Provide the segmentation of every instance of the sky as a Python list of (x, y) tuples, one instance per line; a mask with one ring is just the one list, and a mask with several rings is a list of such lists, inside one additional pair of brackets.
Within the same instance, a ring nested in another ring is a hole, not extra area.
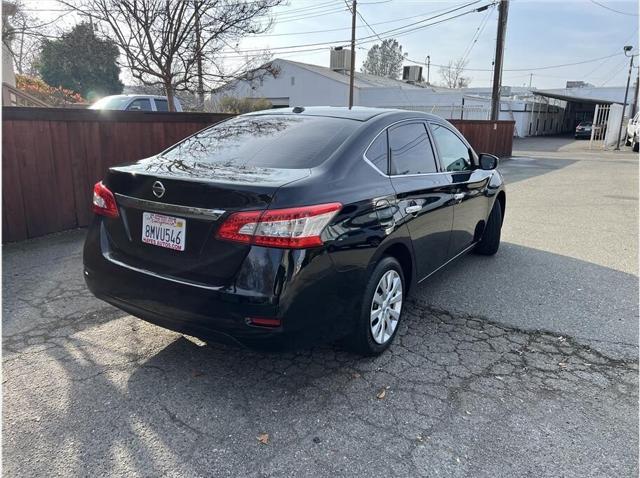
[[(566, 80), (583, 80), (598, 86), (625, 86), (629, 61), (623, 54), (623, 45), (634, 45), (634, 53), (638, 53), (638, 1), (584, 0), (510, 0), (504, 59), (503, 85), (531, 86), (539, 88), (564, 88)], [(396, 37), (409, 59), (422, 63), (429, 54), (432, 63), (430, 77), (432, 83), (440, 82), (439, 66), (462, 57), (468, 58), (466, 76), (471, 77), (471, 86), (490, 86), (497, 28), (497, 5), (479, 13), (474, 10), (495, 0), (480, 0), (468, 6), (473, 0), (430, 1), (426, 0), (360, 0), (358, 4), (357, 31), (356, 66), (359, 70), (368, 49), (381, 38)], [(290, 0), (288, 4), (273, 9), (273, 26), (267, 34), (243, 39), (236, 45), (229, 45), (226, 62), (232, 67), (247, 50), (270, 48), (273, 57), (329, 66), (329, 46), (347, 44), (350, 38), (351, 14), (343, 0)], [(56, 18), (56, 0), (23, 0), (42, 19)], [(76, 20), (68, 16), (60, 20), (58, 25), (62, 28)], [(440, 24), (427, 25), (443, 20)]]

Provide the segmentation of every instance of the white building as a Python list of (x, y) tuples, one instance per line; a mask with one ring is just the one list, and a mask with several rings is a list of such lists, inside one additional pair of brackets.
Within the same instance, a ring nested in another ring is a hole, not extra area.
[[(237, 80), (211, 94), (207, 107), (213, 111), (221, 99), (226, 96), (241, 98), (266, 98), (275, 107), (310, 106), (348, 106), (349, 88), (349, 68), (350, 50), (331, 50), (330, 68), (283, 59), (274, 59), (271, 65), (276, 75), (267, 74), (253, 80)], [(430, 86), (423, 83), (408, 82), (356, 72), (354, 80), (354, 105), (361, 106), (408, 109), (433, 113), (448, 119), (490, 119), (491, 88), (472, 88), (452, 89)], [(554, 96), (552, 89), (539, 93), (528, 88), (503, 86), (499, 120), (515, 120), (515, 136), (554, 134), (571, 131), (575, 128), (576, 121), (575, 114), (566, 108), (568, 99)], [(607, 98), (619, 95), (619, 88), (611, 88), (606, 92)], [(587, 88), (576, 88), (562, 91), (579, 90), (586, 93)]]

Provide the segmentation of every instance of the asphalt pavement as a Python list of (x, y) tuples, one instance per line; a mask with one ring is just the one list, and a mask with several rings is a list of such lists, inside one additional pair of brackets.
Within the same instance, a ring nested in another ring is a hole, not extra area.
[(515, 157), (501, 164), (508, 184), (507, 213), (501, 249), (494, 258), (467, 255), (419, 286), (408, 304), (397, 342), (382, 357), (362, 359), (331, 345), (291, 352), (268, 354), (202, 342), (145, 323), (93, 298), (83, 285), (81, 265), (82, 230), (3, 246), (3, 472), (5, 476), (257, 476), (432, 477), (492, 476), (638, 477), (638, 296), (637, 279), (638, 158), (631, 154), (588, 151), (585, 144), (562, 138), (517, 141)]

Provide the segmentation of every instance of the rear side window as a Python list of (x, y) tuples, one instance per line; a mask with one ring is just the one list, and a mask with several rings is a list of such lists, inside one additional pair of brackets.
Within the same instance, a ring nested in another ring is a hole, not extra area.
[(195, 161), (223, 167), (261, 167), (291, 169), (301, 169), (314, 167), (320, 165), (344, 142), (360, 123), (356, 121), (336, 118), (295, 115), (265, 115), (263, 116), (242, 116), (218, 124), (179, 143), (163, 155), (167, 159), (179, 161)]
[(385, 174), (388, 174), (388, 149), (387, 134), (384, 130), (373, 142), (367, 150), (365, 154), (366, 158), (378, 169)]
[(389, 140), (391, 175), (421, 174), (437, 172), (436, 164), (433, 149), (427, 134), (426, 125), (423, 123), (411, 123), (397, 126), (388, 130)]
[(162, 112), (167, 112), (168, 110), (168, 101), (163, 99), (154, 99), (157, 111)]

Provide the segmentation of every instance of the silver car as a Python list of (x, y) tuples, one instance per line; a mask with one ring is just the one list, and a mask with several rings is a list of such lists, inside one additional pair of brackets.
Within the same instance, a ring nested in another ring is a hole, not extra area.
[[(130, 111), (146, 111), (165, 112), (169, 111), (168, 106), (168, 101), (166, 96), (148, 95), (133, 95), (113, 95), (102, 98), (89, 107), (92, 109), (113, 110)], [(176, 111), (183, 112), (182, 107), (178, 99), (174, 97)]]

